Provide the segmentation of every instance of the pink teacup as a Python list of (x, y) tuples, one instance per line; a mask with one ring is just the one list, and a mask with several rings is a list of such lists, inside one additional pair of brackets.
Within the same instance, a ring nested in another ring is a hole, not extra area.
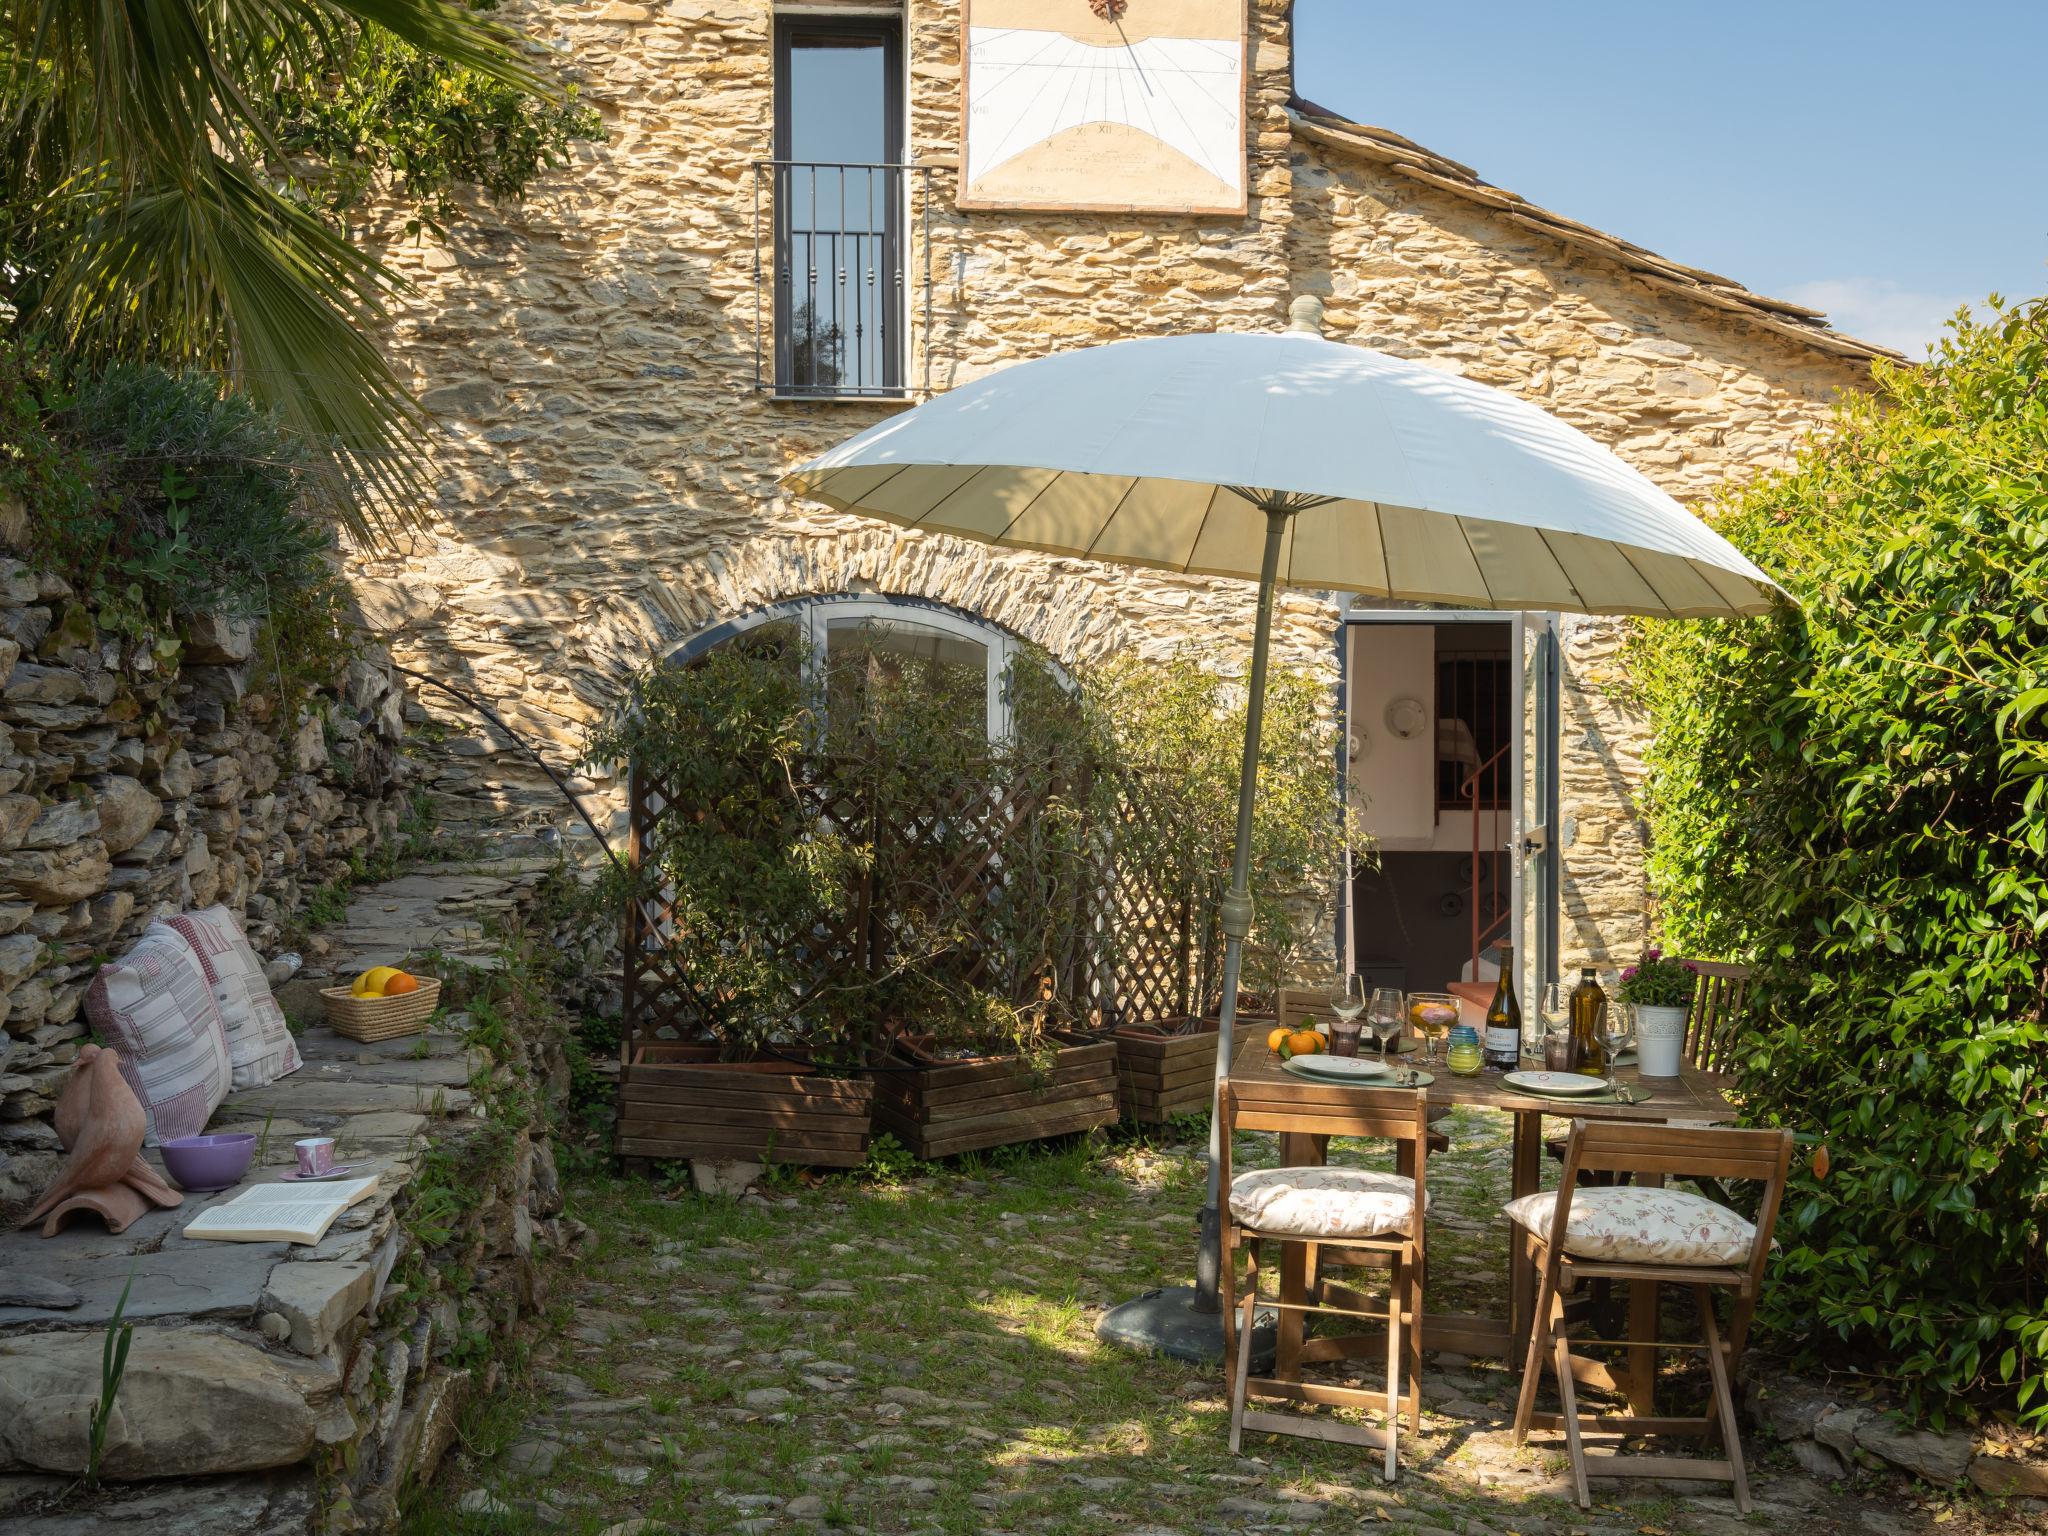
[(335, 1163), (335, 1139), (331, 1137), (311, 1137), (294, 1141), (299, 1175), (310, 1177), (324, 1175), (332, 1171)]

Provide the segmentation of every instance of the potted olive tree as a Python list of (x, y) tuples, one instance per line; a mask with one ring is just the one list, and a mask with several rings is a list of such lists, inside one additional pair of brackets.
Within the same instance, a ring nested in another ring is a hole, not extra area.
[(593, 732), (586, 755), (592, 763), (630, 763), (635, 801), (650, 808), (629, 869), (612, 877), (639, 944), (658, 950), (664, 984), (662, 1022), (636, 1021), (621, 1067), (618, 1151), (628, 1157), (853, 1166), (865, 1161), (874, 1087), (865, 1075), (879, 1044), (862, 968), (834, 963), (849, 944), (869, 851), (833, 817), (809, 770), (817, 721), (793, 646), (727, 646), (690, 666), (658, 665), (640, 675), (628, 701)]
[[(1113, 964), (1132, 958), (1117, 1002), (1118, 1075), (1125, 1114), (1152, 1124), (1211, 1106), (1222, 941), (1216, 913), (1228, 879), (1246, 706), (1241, 686), (1182, 657), (1165, 662), (1122, 660), (1087, 673), (1083, 682), (1103, 757), (1115, 763), (1129, 786), (1116, 852), (1117, 879), (1138, 893), (1113, 940)], [(1332, 905), (1347, 850), (1360, 857), (1368, 848), (1333, 774), (1336, 722), (1324, 706), (1324, 687), (1306, 672), (1278, 669), (1269, 677), (1251, 860), (1254, 922), (1246, 952), (1238, 1019), (1249, 1032), (1272, 1015), (1278, 989), (1326, 968)], [(1183, 924), (1187, 939), (1179, 966), (1162, 978), (1154, 936), (1132, 927)]]

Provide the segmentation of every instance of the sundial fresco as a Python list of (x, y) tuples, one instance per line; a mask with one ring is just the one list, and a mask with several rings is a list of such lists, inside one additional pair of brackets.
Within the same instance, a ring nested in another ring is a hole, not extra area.
[(1245, 0), (966, 0), (962, 207), (1238, 214), (1245, 210)]

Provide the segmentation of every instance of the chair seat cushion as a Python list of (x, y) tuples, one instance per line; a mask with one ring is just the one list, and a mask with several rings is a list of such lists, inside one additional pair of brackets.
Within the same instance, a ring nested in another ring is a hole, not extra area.
[(1319, 1239), (1369, 1237), (1409, 1231), (1414, 1212), (1414, 1179), (1408, 1176), (1342, 1167), (1285, 1167), (1244, 1173), (1233, 1180), (1229, 1198), (1232, 1217), (1239, 1224), (1263, 1233)]
[[(1701, 1196), (1677, 1190), (1632, 1186), (1580, 1187), (1573, 1192), (1564, 1241), (1565, 1252), (1575, 1257), (1620, 1263), (1704, 1266), (1743, 1266), (1749, 1262), (1756, 1234), (1754, 1225), (1734, 1212)], [(1503, 1207), (1511, 1220), (1547, 1242), (1557, 1193), (1544, 1191), (1519, 1197)]]

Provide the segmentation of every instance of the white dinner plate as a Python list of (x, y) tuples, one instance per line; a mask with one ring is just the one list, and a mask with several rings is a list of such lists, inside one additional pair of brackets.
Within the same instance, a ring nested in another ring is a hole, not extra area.
[(1605, 1079), (1582, 1074), (1539, 1070), (1520, 1070), (1506, 1073), (1502, 1080), (1508, 1086), (1542, 1094), (1563, 1095), (1591, 1094), (1606, 1091), (1609, 1086)]
[(1300, 1075), (1334, 1081), (1366, 1079), (1390, 1075), (1390, 1068), (1381, 1060), (1356, 1057), (1348, 1058), (1316, 1054), (1294, 1057), (1283, 1063), (1284, 1068)]

